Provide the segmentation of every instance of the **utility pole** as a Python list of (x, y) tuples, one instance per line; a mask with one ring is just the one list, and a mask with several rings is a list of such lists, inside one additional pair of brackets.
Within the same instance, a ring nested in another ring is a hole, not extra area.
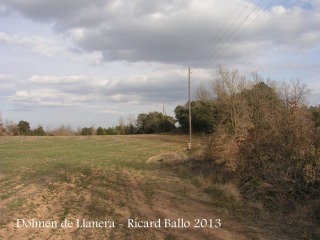
[(163, 117), (162, 121), (163, 119), (162, 124), (163, 132), (164, 134), (164, 126), (165, 118), (165, 114), (164, 101), (163, 104), (163, 112), (162, 119)]
[(188, 149), (191, 150), (192, 137), (192, 133), (191, 116), (191, 105), (190, 88), (191, 75), (190, 66), (188, 69), (188, 98), (189, 114), (189, 140)]

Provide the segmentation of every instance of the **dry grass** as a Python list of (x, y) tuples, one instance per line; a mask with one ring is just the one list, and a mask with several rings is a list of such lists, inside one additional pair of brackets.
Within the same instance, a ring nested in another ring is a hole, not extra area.
[[(181, 155), (177, 157), (177, 161), (172, 160), (169, 164), (167, 160), (165, 165), (185, 179), (191, 182), (204, 192), (210, 196), (212, 205), (217, 209), (227, 214), (231, 215), (240, 221), (250, 221), (258, 223), (261, 227), (264, 223), (277, 234), (286, 234), (288, 239), (319, 239), (320, 233), (319, 229), (320, 202), (316, 200), (310, 201), (305, 201), (305, 204), (295, 202), (290, 205), (294, 206), (289, 213), (283, 212), (283, 209), (276, 208), (272, 211), (264, 205), (264, 201), (260, 201), (251, 199), (247, 199), (241, 193), (239, 189), (234, 183), (237, 179), (237, 175), (231, 172), (226, 171), (226, 167), (217, 165), (203, 158), (202, 150), (195, 150), (192, 154), (186, 157)], [(282, 204), (282, 203), (274, 203), (275, 206)], [(287, 203), (284, 198), (283, 203)], [(287, 237), (282, 236), (284, 240)], [(167, 157), (161, 156), (165, 159)], [(261, 239), (265, 239), (263, 236)]]

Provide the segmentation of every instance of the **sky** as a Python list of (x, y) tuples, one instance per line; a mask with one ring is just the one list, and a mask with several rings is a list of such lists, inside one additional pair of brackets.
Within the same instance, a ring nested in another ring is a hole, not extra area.
[(138, 0), (2, 0), (0, 4), (0, 112), (4, 121), (10, 122), (28, 121), (33, 129), (40, 123), (46, 130), (69, 124), (72, 128), (91, 126), (111, 127), (117, 125), (120, 118), (126, 119), (139, 114), (154, 111), (162, 112), (164, 103), (166, 114), (174, 116), (174, 107), (187, 103), (188, 67), (191, 68), (192, 99), (198, 87), (213, 80), (217, 66), (221, 64), (231, 69), (237, 69), (244, 74), (256, 71), (263, 77), (278, 81), (288, 81), (299, 78), (311, 91), (308, 104), (320, 105), (320, 0), (228, 0), (164, 0), (160, 1)]

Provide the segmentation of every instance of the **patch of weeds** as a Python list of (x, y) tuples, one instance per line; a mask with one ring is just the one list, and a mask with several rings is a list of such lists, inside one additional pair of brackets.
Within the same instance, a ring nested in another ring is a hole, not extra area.
[(115, 240), (116, 239), (114, 234), (112, 230), (111, 233), (109, 235), (108, 239), (111, 240)]
[(12, 201), (13, 202), (8, 203), (7, 207), (8, 205), (8, 207), (11, 211), (16, 210), (22, 207), (25, 201), (25, 199), (23, 198), (19, 198)]
[(96, 188), (94, 191), (94, 195), (105, 200), (107, 200), (109, 198), (109, 194), (106, 190), (105, 188)]
[(90, 217), (97, 218), (102, 218), (106, 216), (107, 215), (111, 215), (114, 211), (113, 207), (104, 200), (100, 199), (96, 197), (93, 197), (91, 202), (87, 207), (87, 212)]
[(153, 197), (155, 193), (153, 186), (150, 182), (146, 182), (143, 189), (144, 190), (144, 194), (147, 199), (147, 200), (151, 200), (152, 196)]
[(35, 214), (36, 212), (36, 206), (37, 208), (36, 204), (32, 203), (29, 203), (29, 207), (28, 212), (32, 214)]
[(80, 171), (83, 175), (88, 176), (92, 175), (92, 169), (88, 167), (82, 167)]
[(175, 235), (169, 234), (165, 236), (164, 239), (165, 240), (174, 240), (178, 239), (174, 236)]
[(123, 208), (126, 207), (126, 203), (123, 201), (121, 201), (118, 203), (119, 207)]
[(86, 189), (92, 184), (92, 180), (94, 180), (90, 177), (82, 176), (78, 178), (77, 178), (75, 182), (76, 185), (84, 189)]
[(183, 197), (183, 198), (187, 196), (187, 189), (185, 188), (180, 188), (175, 191), (175, 192), (179, 197)]
[(82, 195), (80, 195), (80, 197), (79, 202), (83, 203), (85, 201), (85, 197)]
[(71, 178), (70, 175), (69, 177), (67, 173), (63, 173), (61, 174), (60, 174), (58, 178), (60, 180), (58, 181), (69, 183), (71, 182)]
[(0, 200), (4, 200), (10, 197), (12, 194), (8, 193), (10, 194), (5, 194), (1, 196), (0, 195)]
[(59, 218), (60, 222), (61, 222), (66, 219), (66, 218), (68, 215), (70, 211), (71, 210), (67, 207), (65, 207), (63, 212), (60, 214)]

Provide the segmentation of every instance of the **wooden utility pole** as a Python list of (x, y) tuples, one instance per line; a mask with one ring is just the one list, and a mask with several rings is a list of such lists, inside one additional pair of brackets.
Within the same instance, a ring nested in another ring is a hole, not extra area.
[(164, 126), (165, 118), (165, 114), (164, 101), (163, 104), (163, 112), (162, 119), (163, 117), (162, 121), (163, 119), (162, 124), (163, 132), (164, 134)]
[(188, 149), (191, 150), (192, 137), (192, 133), (191, 116), (191, 105), (190, 88), (191, 75), (190, 66), (188, 69), (188, 98), (189, 114), (189, 140)]

